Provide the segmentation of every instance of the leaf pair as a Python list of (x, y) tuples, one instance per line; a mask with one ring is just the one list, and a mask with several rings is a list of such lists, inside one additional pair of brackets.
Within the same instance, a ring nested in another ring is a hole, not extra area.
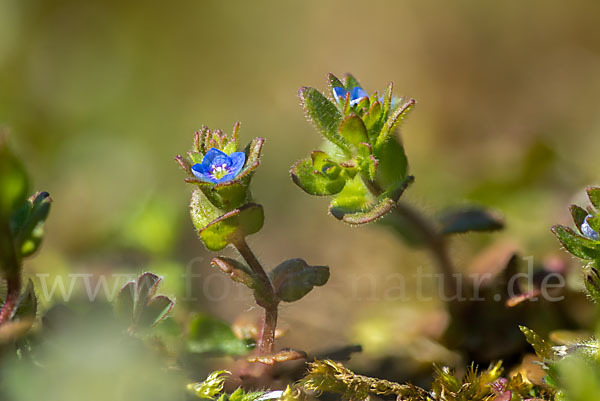
[[(232, 280), (243, 284), (253, 290), (255, 299), (260, 306), (267, 307), (277, 305), (279, 301), (292, 302), (299, 300), (309, 293), (314, 287), (324, 285), (329, 279), (329, 268), (325, 266), (310, 266), (304, 260), (297, 258), (284, 261), (271, 271), (268, 275), (273, 291), (265, 287), (264, 283), (244, 264), (233, 259), (222, 257), (212, 259), (212, 265), (229, 275)], [(272, 299), (273, 295), (277, 298)]]
[(137, 280), (129, 282), (120, 290), (115, 301), (115, 313), (117, 317), (132, 330), (152, 328), (165, 319), (174, 306), (175, 301), (164, 295), (155, 295), (158, 287), (161, 281), (160, 277), (150, 272), (146, 272), (139, 276)]

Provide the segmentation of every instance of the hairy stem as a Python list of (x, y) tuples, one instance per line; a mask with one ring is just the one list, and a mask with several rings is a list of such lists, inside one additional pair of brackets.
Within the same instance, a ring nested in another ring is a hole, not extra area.
[(271, 282), (266, 272), (248, 245), (243, 237), (232, 243), (252, 270), (258, 280), (262, 281), (265, 289), (271, 292), (269, 298), (274, 301), (268, 305), (261, 305), (265, 311), (261, 333), (258, 344), (258, 349), (261, 354), (268, 354), (273, 352), (273, 348), (278, 315), (278, 309), (277, 298)]

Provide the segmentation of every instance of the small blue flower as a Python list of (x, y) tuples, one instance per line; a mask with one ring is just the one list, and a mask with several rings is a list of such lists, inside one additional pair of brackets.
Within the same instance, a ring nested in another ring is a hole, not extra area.
[(584, 220), (584, 221), (580, 228), (583, 235), (588, 238), (596, 241), (600, 241), (600, 234), (592, 228), (588, 222), (587, 219), (594, 216), (588, 215)]
[(243, 167), (245, 162), (245, 153), (241, 152), (234, 152), (229, 155), (215, 148), (211, 148), (204, 156), (201, 163), (194, 164), (192, 167), (192, 172), (197, 179), (201, 181), (217, 184), (233, 180), (239, 174)]
[(348, 92), (350, 93), (350, 106), (354, 106), (360, 102), (363, 98), (367, 98), (369, 97), (368, 93), (359, 87), (355, 87), (348, 91), (342, 87), (334, 87), (333, 90), (334, 99), (344, 101), (345, 97)]

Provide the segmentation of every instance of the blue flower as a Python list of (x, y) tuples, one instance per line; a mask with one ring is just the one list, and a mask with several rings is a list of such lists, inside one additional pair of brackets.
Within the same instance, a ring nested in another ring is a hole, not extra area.
[(243, 167), (245, 162), (245, 153), (241, 152), (234, 152), (229, 155), (215, 148), (211, 148), (204, 156), (201, 163), (194, 164), (192, 167), (192, 172), (197, 179), (201, 181), (217, 184), (233, 180), (239, 174)]
[(584, 220), (584, 221), (580, 228), (583, 235), (588, 238), (596, 241), (600, 241), (600, 235), (597, 231), (592, 228), (588, 222), (587, 219), (594, 216), (588, 215)]
[(342, 87), (334, 87), (333, 90), (334, 99), (344, 101), (347, 93), (350, 93), (350, 106), (354, 106), (360, 102), (363, 98), (367, 98), (369, 97), (368, 93), (359, 87), (355, 87), (348, 91)]

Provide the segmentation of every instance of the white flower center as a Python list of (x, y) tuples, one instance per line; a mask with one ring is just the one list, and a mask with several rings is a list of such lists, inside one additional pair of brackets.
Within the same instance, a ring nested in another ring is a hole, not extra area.
[(227, 164), (223, 164), (219, 166), (212, 166), (211, 169), (211, 174), (215, 179), (219, 179), (221, 178), (230, 172), (227, 166)]

